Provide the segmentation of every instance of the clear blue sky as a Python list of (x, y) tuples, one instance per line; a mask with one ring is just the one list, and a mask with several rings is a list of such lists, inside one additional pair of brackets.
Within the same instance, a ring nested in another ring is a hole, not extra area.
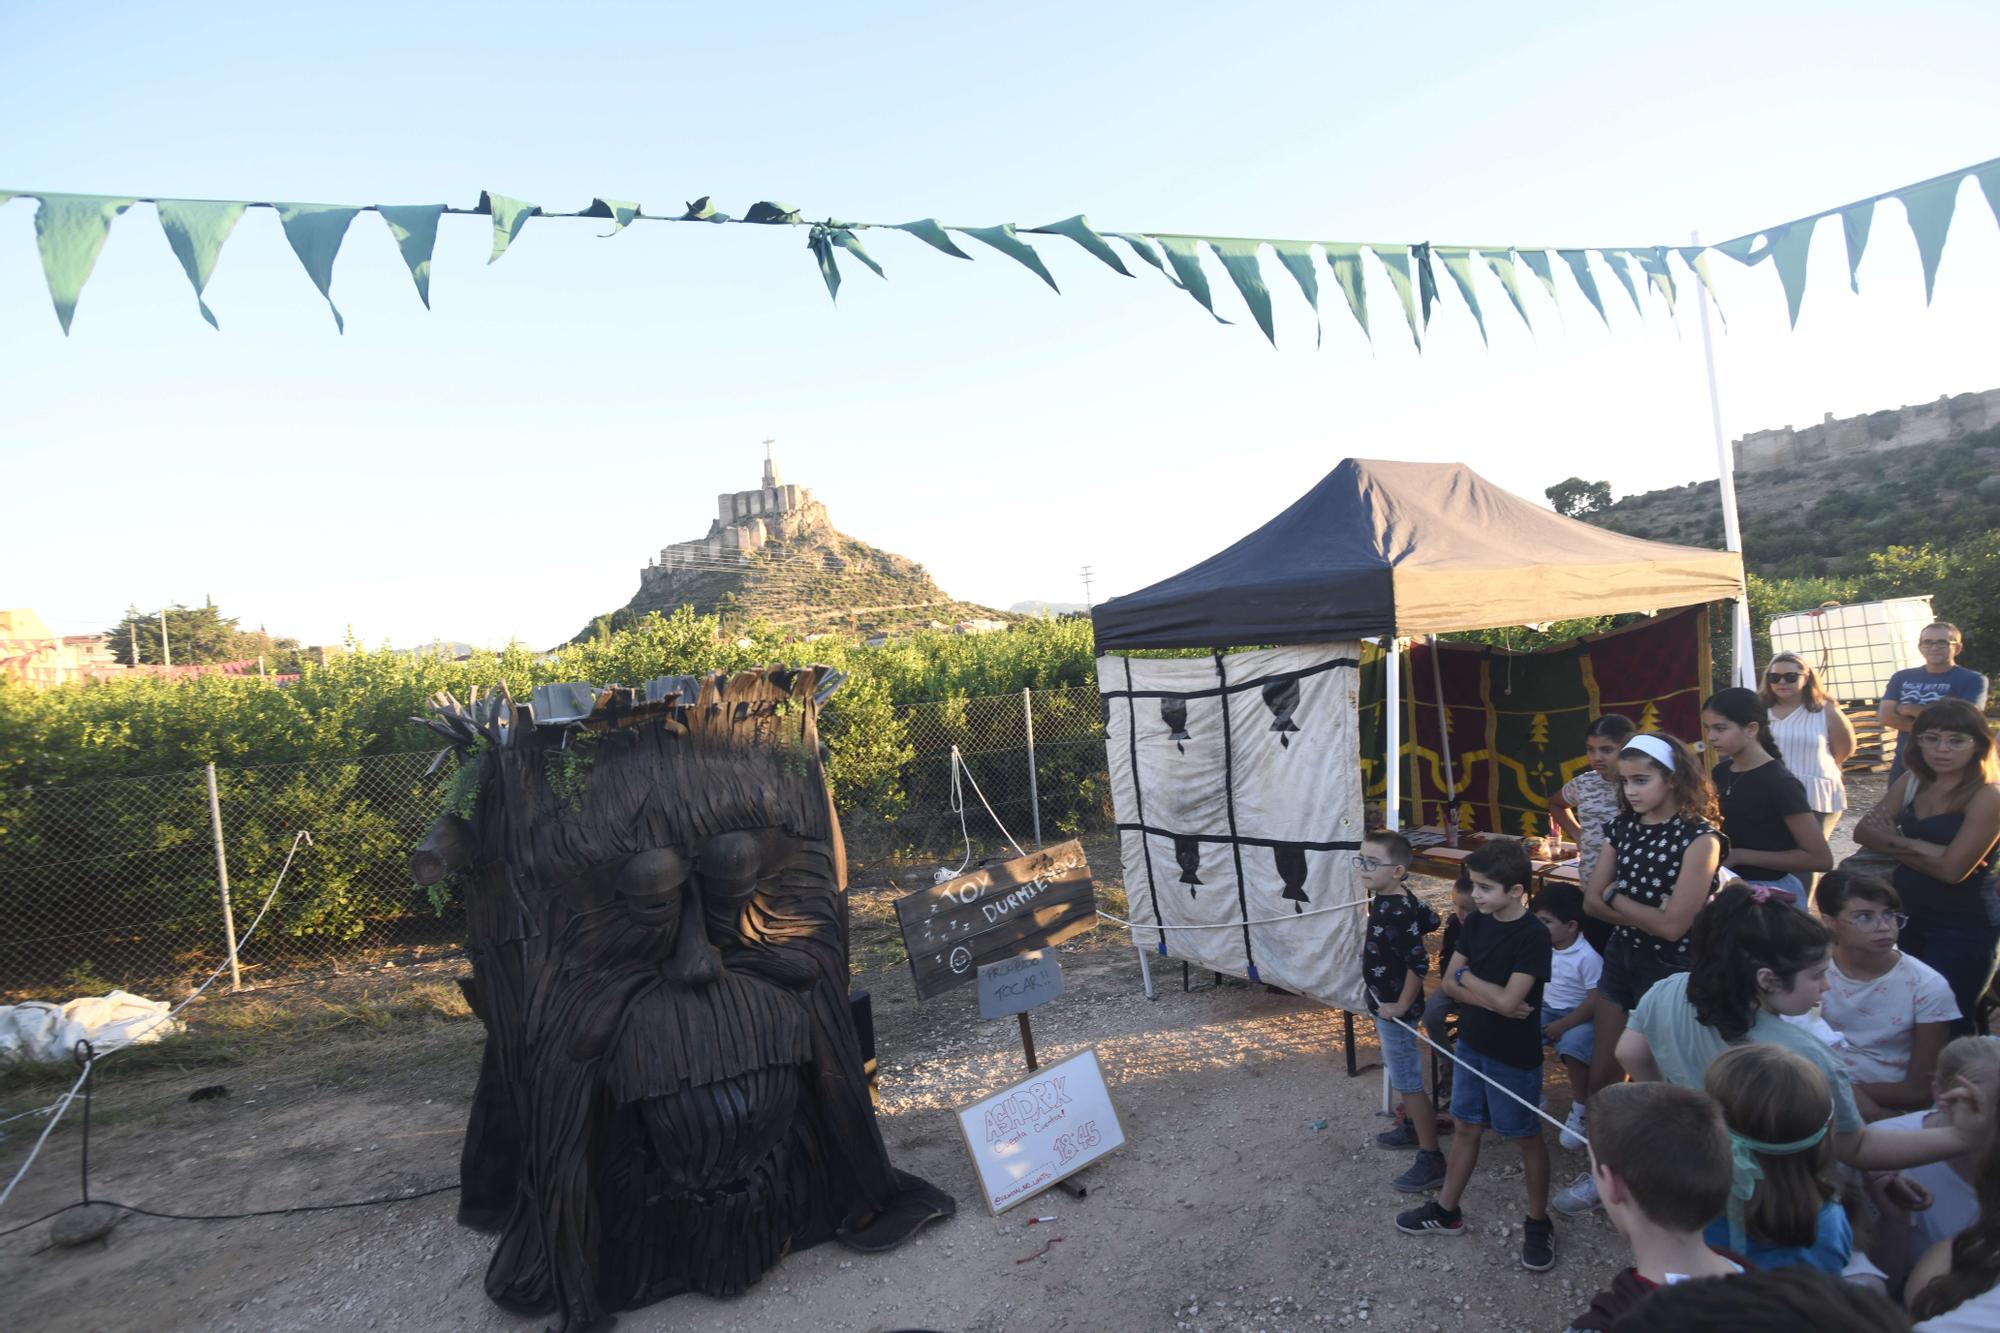
[[(608, 241), (599, 222), (536, 220), (491, 269), (484, 218), (445, 219), (426, 314), (377, 217), (356, 219), (334, 281), (349, 332), (341, 338), (267, 210), (245, 217), (208, 288), (223, 331), (208, 330), (147, 205), (116, 225), (66, 341), (51, 316), (34, 247), (32, 202), (0, 208), (2, 605), (34, 607), (65, 633), (109, 625), (126, 605), (201, 600), (304, 640), (554, 642), (628, 598), (650, 553), (705, 530), (717, 492), (755, 485), (765, 436), (847, 532), (925, 562), (952, 594), (993, 604), (1079, 597), (1078, 566), (1095, 565), (1100, 598), (1171, 574), (1262, 522), (1346, 455), (1461, 460), (1525, 495), (1578, 472), (1627, 492), (1716, 473), (1693, 306), (1639, 320), (1608, 280), (1609, 332), (1566, 284), (1562, 317), (1531, 291), (1532, 339), (1487, 280), (1488, 351), (1450, 288), (1419, 358), (1377, 285), (1372, 351), (1326, 281), (1326, 341), (1274, 262), (1281, 349), (1246, 322), (1222, 328), (1154, 274), (1124, 280), (1061, 240), (1040, 242), (1063, 296), (995, 253), (962, 264), (901, 235), (867, 234), (886, 284), (851, 262), (835, 309), (797, 232), (641, 224)], [(17, 3), (0, 12), (0, 188), (335, 202), (472, 202), (483, 187), (566, 209), (603, 194), (666, 209), (708, 193), (728, 212), (775, 197), (818, 217), (1033, 225), (1085, 211), (1100, 228), (1357, 240), (1619, 245), (1722, 238), (2000, 154), (2000, 9), (1988, 3), (1433, 7), (1414, 12), (1297, 4), (916, 6), (103, 5)], [(1730, 327), (1718, 348), (1728, 434), (2000, 386), (2000, 228), (1969, 184), (1929, 310), (1899, 207), (1882, 205), (1854, 297), (1836, 224), (1820, 231), (1801, 328), (1789, 333), (1775, 276), (1716, 261)]]

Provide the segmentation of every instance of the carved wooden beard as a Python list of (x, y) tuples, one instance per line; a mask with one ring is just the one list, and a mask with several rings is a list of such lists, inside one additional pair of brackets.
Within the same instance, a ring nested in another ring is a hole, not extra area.
[[(872, 1112), (847, 996), (845, 861), (819, 758), (814, 718), (825, 671), (772, 670), (604, 692), (581, 718), (552, 726), (499, 694), (468, 711), (443, 698), (432, 726), (471, 748), (480, 783), (469, 822), (446, 814), (413, 861), (419, 879), (462, 868), (473, 973), (464, 987), (488, 1034), (463, 1156), (461, 1222), (501, 1233), (485, 1285), (494, 1301), (517, 1312), (560, 1312), (563, 1330), (607, 1327), (609, 1313), (694, 1289), (717, 1297), (742, 1292), (788, 1252), (836, 1236), (857, 1249), (888, 1249), (955, 1206), (948, 1195), (890, 1166)], [(567, 717), (560, 698), (537, 698), (551, 714)]]

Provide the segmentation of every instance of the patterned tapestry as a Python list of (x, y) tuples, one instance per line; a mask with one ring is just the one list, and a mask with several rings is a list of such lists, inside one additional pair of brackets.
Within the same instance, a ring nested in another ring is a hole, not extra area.
[[(1474, 643), (1442, 642), (1434, 650), (1428, 642), (1413, 643), (1402, 655), (1402, 826), (1442, 824), (1448, 806), (1436, 682), (1442, 681), (1453, 774), (1452, 808), (1461, 829), (1527, 835), (1547, 832), (1547, 799), (1584, 767), (1584, 732), (1592, 718), (1610, 712), (1623, 713), (1643, 730), (1665, 730), (1691, 743), (1700, 739), (1699, 708), (1711, 685), (1707, 608), (1696, 607), (1652, 618), (1638, 625), (1541, 651), (1521, 654)], [(1376, 803), (1385, 796), (1385, 652), (1367, 644), (1360, 673), (1362, 767), (1366, 797)]]

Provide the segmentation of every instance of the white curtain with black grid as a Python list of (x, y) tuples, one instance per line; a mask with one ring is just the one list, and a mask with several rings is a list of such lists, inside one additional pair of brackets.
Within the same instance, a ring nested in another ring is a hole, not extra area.
[(1367, 914), (1352, 866), (1363, 828), (1357, 709), (1359, 642), (1333, 642), (1182, 659), (1099, 658), (1097, 668), (1106, 714), (1106, 744), (1134, 943), (1152, 954), (1299, 992), (1332, 1006), (1361, 1011), (1360, 949)]

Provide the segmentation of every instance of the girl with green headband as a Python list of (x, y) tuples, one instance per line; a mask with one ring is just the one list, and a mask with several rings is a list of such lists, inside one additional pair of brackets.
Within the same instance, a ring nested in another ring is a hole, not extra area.
[(1745, 1255), (1759, 1269), (1805, 1266), (1839, 1276), (1852, 1255), (1854, 1236), (1831, 1175), (1833, 1099), (1825, 1074), (1805, 1057), (1775, 1045), (1747, 1044), (1729, 1049), (1708, 1067), (1705, 1090), (1720, 1104), (1732, 1147), (1732, 1187), (1726, 1214), (1709, 1225), (1703, 1239), (1712, 1246), (1727, 1245)]

